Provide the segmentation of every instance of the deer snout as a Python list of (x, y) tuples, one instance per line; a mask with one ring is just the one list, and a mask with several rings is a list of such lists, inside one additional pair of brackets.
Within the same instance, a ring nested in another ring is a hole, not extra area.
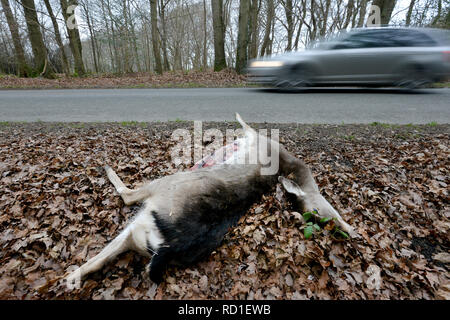
[(300, 206), (304, 212), (312, 211), (317, 210), (319, 217), (323, 218), (327, 217), (335, 219), (337, 225), (341, 227), (343, 231), (347, 232), (353, 238), (356, 234), (353, 228), (343, 220), (336, 209), (318, 192), (309, 192), (301, 189), (299, 185), (295, 182), (291, 180), (284, 177), (280, 176), (279, 181), (283, 186), (288, 193), (295, 195)]
[(323, 196), (319, 194), (315, 194), (311, 195), (305, 194), (307, 195), (301, 198), (298, 198), (298, 201), (301, 202), (305, 211), (310, 211), (317, 210), (319, 218), (333, 218), (338, 226), (340, 226), (342, 230), (346, 232), (351, 236), (355, 234), (354, 230), (349, 224), (344, 221), (338, 212)]

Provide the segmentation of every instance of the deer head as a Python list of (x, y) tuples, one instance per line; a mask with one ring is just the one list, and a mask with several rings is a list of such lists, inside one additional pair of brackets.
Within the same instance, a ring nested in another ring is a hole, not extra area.
[(352, 227), (344, 221), (337, 211), (317, 190), (304, 190), (295, 182), (287, 178), (280, 176), (278, 179), (288, 193), (292, 194), (295, 196), (302, 211), (305, 212), (317, 210), (318, 214), (321, 218), (327, 217), (334, 218), (337, 224), (346, 232), (351, 236), (354, 237), (356, 234)]

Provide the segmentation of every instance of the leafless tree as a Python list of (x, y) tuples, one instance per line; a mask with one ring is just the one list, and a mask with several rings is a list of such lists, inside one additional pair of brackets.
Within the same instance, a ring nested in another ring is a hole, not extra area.
[(62, 12), (66, 26), (68, 35), (69, 42), (75, 64), (75, 72), (82, 77), (85, 73), (85, 69), (83, 61), (82, 50), (82, 46), (79, 32), (76, 26), (77, 22), (75, 16), (69, 12), (69, 7), (78, 6), (78, 2), (75, 0), (60, 0)]
[[(53, 69), (67, 73), (82, 75), (86, 72), (105, 73), (151, 72), (162, 73), (169, 70), (205, 70), (212, 68), (217, 71), (234, 66), (239, 73), (243, 71), (249, 59), (307, 47), (320, 38), (325, 38), (341, 30), (364, 26), (373, 12), (372, 5), (378, 5), (381, 10), (381, 24), (388, 24), (450, 28), (450, 0), (412, 0), (404, 2), (393, 0), (77, 0), (0, 0), (0, 72), (16, 73), (22, 76), (37, 74), (52, 76)], [(69, 5), (78, 5), (76, 11), (67, 12)], [(27, 65), (33, 65), (36, 71), (28, 72)], [(69, 27), (76, 22), (79, 29)]]
[(219, 71), (227, 67), (226, 63), (224, 46), (225, 44), (225, 30), (224, 23), (223, 4), (223, 0), (211, 0), (212, 8), (212, 12), (214, 39), (214, 70)]
[(239, 15), (239, 26), (237, 46), (236, 59), (236, 66), (235, 68), (238, 73), (242, 73), (243, 72), (247, 62), (248, 54), (249, 27), (248, 23), (249, 21), (250, 4), (250, 0), (240, 0)]
[(54, 30), (55, 35), (55, 39), (58, 45), (63, 65), (63, 69), (66, 74), (70, 74), (70, 70), (68, 61), (67, 56), (64, 50), (64, 47), (60, 33), (58, 23), (51, 6), (49, 0), (44, 0), (45, 5), (52, 23)]
[(157, 5), (156, 0), (150, 0), (151, 14), (151, 25), (153, 52), (155, 60), (155, 70), (158, 74), (162, 74), (162, 68), (161, 57), (160, 53), (159, 40), (157, 26)]
[(381, 19), (380, 21), (381, 25), (388, 25), (390, 21), (394, 8), (396, 4), (396, 0), (373, 0), (371, 5), (377, 6), (380, 8), (381, 14)]
[(22, 5), (27, 26), (29, 39), (31, 44), (35, 63), (35, 67), (38, 73), (42, 76), (49, 78), (54, 78), (54, 71), (52, 65), (49, 63), (47, 49), (45, 46), (42, 36), (39, 22), (36, 10), (35, 4), (33, 0), (21, 0)]
[(10, 7), (9, 0), (1, 0), (2, 7), (6, 17), (8, 25), (11, 35), (14, 48), (17, 66), (17, 75), (22, 77), (30, 74), (30, 70), (26, 61), (23, 47), (19, 33), (18, 25)]

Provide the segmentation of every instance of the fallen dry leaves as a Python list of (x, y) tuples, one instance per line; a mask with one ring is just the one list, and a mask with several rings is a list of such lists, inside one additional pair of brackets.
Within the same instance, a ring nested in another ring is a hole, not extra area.
[(121, 75), (108, 74), (92, 75), (84, 77), (67, 77), (64, 75), (58, 75), (57, 79), (33, 78), (21, 78), (10, 75), (0, 75), (0, 88), (6, 89), (11, 88), (32, 89), (30, 88), (49, 89), (64, 89), (97, 88), (155, 88), (188, 87), (239, 87), (246, 86), (245, 76), (237, 74), (233, 69), (225, 69), (219, 72), (207, 71), (192, 71), (186, 72), (178, 71), (166, 72), (162, 75), (158, 75), (149, 73), (137, 73)]
[[(385, 127), (381, 126), (288, 125), (258, 124), (262, 128), (280, 128), (281, 140), (287, 148), (310, 165), (323, 194), (352, 226), (359, 232), (360, 238), (349, 240), (334, 239), (328, 230), (307, 240), (303, 237), (301, 215), (279, 186), (256, 203), (228, 234), (220, 247), (207, 259), (185, 269), (170, 267), (164, 282), (158, 287), (150, 281), (145, 269), (148, 259), (131, 252), (122, 254), (100, 271), (89, 276), (80, 289), (70, 291), (62, 284), (61, 276), (97, 253), (120, 232), (137, 211), (139, 206), (126, 207), (109, 182), (101, 167), (107, 163), (114, 168), (127, 185), (131, 186), (175, 172), (170, 162), (171, 132), (178, 127), (192, 128), (192, 122), (172, 122), (130, 125), (108, 124), (53, 123), (1, 124), (0, 132), (0, 299), (325, 299), (446, 299), (450, 298), (449, 263), (449, 154), (449, 125)], [(205, 124), (203, 128), (236, 128), (234, 123)]]

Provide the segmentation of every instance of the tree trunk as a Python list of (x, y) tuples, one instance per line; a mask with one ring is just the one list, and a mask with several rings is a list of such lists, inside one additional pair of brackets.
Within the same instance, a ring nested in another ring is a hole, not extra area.
[(354, 6), (354, 0), (349, 0), (347, 5), (346, 12), (346, 16), (345, 21), (343, 27), (343, 29), (346, 29), (350, 23), (353, 12)]
[(79, 33), (78, 28), (76, 25), (76, 19), (74, 14), (74, 10), (70, 13), (67, 12), (69, 6), (78, 6), (77, 0), (60, 0), (61, 7), (67, 30), (69, 41), (69, 43), (74, 60), (75, 67), (75, 71), (79, 77), (85, 75), (85, 69), (82, 57), (82, 47)]
[(311, 19), (312, 29), (310, 30), (309, 39), (310, 42), (315, 40), (317, 36), (317, 27), (316, 10), (315, 6), (316, 8), (315, 0), (311, 0)]
[(285, 4), (284, 6), (286, 18), (287, 28), (287, 39), (288, 43), (287, 44), (286, 51), (291, 51), (292, 49), (292, 41), (294, 32), (293, 15), (293, 7), (292, 0), (285, 0)]
[(18, 26), (17, 22), (12, 12), (9, 4), (9, 0), (1, 0), (2, 7), (6, 17), (8, 25), (11, 35), (14, 47), (17, 66), (17, 75), (20, 77), (25, 77), (30, 75), (30, 69), (26, 62), (24, 51), (20, 38)]
[[(115, 48), (112, 43), (110, 35), (111, 35), (109, 22), (108, 21), (105, 6), (104, 0), (100, 0), (102, 13), (107, 35), (106, 35), (108, 42), (108, 46), (111, 62), (111, 70), (113, 73), (116, 68), (116, 61), (113, 50), (113, 46)], [(100, 56), (100, 54), (97, 55)]]
[(227, 46), (228, 59), (227, 60), (227, 66), (233, 66), (235, 65), (235, 61), (236, 55), (235, 56), (236, 48), (236, 43), (237, 41), (235, 39), (233, 27), (232, 27), (230, 22), (232, 14), (232, 12), (233, 0), (225, 0), (225, 1), (222, 7), (223, 13), (223, 31), (225, 32), (228, 28), (228, 26), (230, 26), (229, 31), (229, 37), (230, 39), (229, 46)]
[(365, 19), (366, 13), (367, 8), (368, 0), (363, 0), (361, 1), (359, 17), (358, 21), (357, 26), (358, 27), (360, 28), (364, 26)]
[(413, 11), (416, 0), (411, 0), (410, 3), (406, 16), (406, 23), (405, 21), (406, 26), (410, 26), (411, 21), (412, 11)]
[(21, 0), (21, 3), (24, 9), (24, 13), (28, 31), (29, 38), (31, 43), (35, 62), (35, 67), (41, 76), (48, 78), (55, 78), (53, 67), (48, 63), (47, 50), (44, 44), (42, 36), (35, 6), (34, 0)]
[(151, 21), (151, 25), (152, 29), (151, 28), (152, 40), (153, 50), (155, 61), (155, 69), (156, 73), (161, 74), (162, 74), (162, 69), (161, 56), (160, 52), (158, 35), (157, 24), (157, 5), (156, 0), (150, 0)]
[(203, 39), (203, 52), (202, 59), (203, 57), (202, 66), (203, 70), (206, 70), (207, 68), (207, 15), (206, 0), (203, 0), (203, 32), (204, 30)]
[(375, 5), (380, 8), (381, 16), (381, 22), (380, 20), (381, 25), (388, 25), (390, 21), (392, 14), (394, 8), (396, 4), (396, 0), (373, 0), (371, 5)]
[(127, 13), (129, 18), (130, 24), (132, 41), (133, 47), (136, 63), (137, 68), (138, 72), (141, 72), (142, 70), (139, 57), (137, 41), (137, 37), (135, 27), (135, 23), (134, 25), (133, 19), (131, 15), (131, 11), (129, 1), (128, 3), (128, 11)]
[(166, 6), (168, 2), (167, 1), (165, 5), (163, 0), (161, 0), (160, 3), (159, 9), (161, 22), (162, 29), (161, 36), (161, 42), (163, 57), (163, 69), (164, 71), (168, 71), (170, 70), (170, 66), (168, 57), (167, 46), (167, 30), (166, 25), (165, 10), (165, 6)]
[(63, 68), (65, 74), (68, 75), (70, 74), (70, 70), (69, 63), (67, 57), (65, 53), (64, 47), (61, 36), (59, 31), (59, 27), (51, 6), (49, 0), (44, 0), (44, 2), (53, 25), (55, 35), (55, 39), (57, 43), (60, 50), (61, 57)]
[(116, 22), (113, 14), (111, 8), (111, 4), (109, 0), (107, 0), (107, 7), (109, 18), (111, 22), (110, 27), (111, 33), (110, 33), (112, 40), (112, 44), (114, 56), (115, 72), (120, 73), (124, 72), (123, 71), (122, 65), (122, 61), (119, 55), (119, 51), (117, 42), (118, 42), (116, 35), (115, 26)]
[(239, 16), (238, 37), (236, 59), (236, 72), (240, 74), (243, 73), (247, 63), (248, 55), (248, 49), (249, 27), (248, 23), (249, 21), (250, 0), (240, 0)]
[[(323, 37), (326, 35), (328, 24), (327, 26), (329, 11), (330, 11), (331, 1), (332, 0), (327, 0), (325, 5), (325, 9), (323, 11), (322, 24), (321, 24), (319, 32), (321, 37)], [(304, 11), (302, 17), (302, 22), (306, 15)], [(305, 7), (306, 9), (306, 5), (305, 3)], [(350, 0), (348, 1), (353, 1), (351, 0)]]
[[(91, 47), (94, 64), (95, 72), (98, 73), (99, 71), (98, 62), (98, 58), (96, 52), (96, 45), (95, 36), (93, 28), (93, 24), (91, 21), (91, 17), (89, 11), (84, 2), (82, 2), (82, 6), (85, 14), (86, 20), (86, 21), (90, 35)], [(44, 0), (47, 1), (49, 0)]]
[(122, 8), (122, 24), (119, 29), (121, 36), (121, 41), (122, 45), (121, 46), (123, 54), (124, 70), (125, 73), (130, 73), (133, 71), (131, 59), (130, 47), (131, 47), (130, 43), (129, 24), (127, 10), (127, 1), (123, 0), (121, 4)]
[(225, 32), (223, 12), (223, 0), (211, 0), (212, 8), (213, 23), (214, 43), (214, 71), (219, 71), (227, 67), (226, 63), (224, 46)]
[(270, 38), (271, 32), (272, 22), (274, 19), (274, 0), (266, 0), (267, 11), (266, 20), (265, 32), (260, 52), (260, 56), (264, 56), (267, 52), (268, 48), (270, 44)]
[(143, 18), (141, 22), (142, 24), (144, 29), (143, 30), (142, 36), (143, 48), (143, 55), (144, 61), (145, 71), (151, 71), (151, 66), (150, 62), (151, 58), (151, 53), (149, 34), (147, 27), (147, 22)]
[(258, 49), (257, 51), (258, 43), (258, 16), (260, 5), (260, 0), (252, 0), (251, 4), (250, 13), (250, 36), (249, 57), (251, 59), (253, 59), (257, 57)]
[[(203, 40), (199, 40), (200, 33), (193, 32), (193, 49), (190, 51), (194, 51), (190, 54), (188, 54), (188, 58), (191, 62), (194, 69), (198, 69), (202, 70), (206, 69), (206, 61), (202, 60), (205, 56), (204, 54), (206, 51), (205, 45), (203, 48), (203, 54), (201, 46), (206, 44), (206, 36), (205, 32)], [(184, 7), (183, 11), (187, 12), (190, 22), (195, 29), (195, 23), (193, 15), (187, 3)], [(202, 27), (205, 31), (206, 23), (206, 17), (205, 4), (203, 1), (203, 20), (202, 18), (203, 27)], [(186, 51), (189, 53), (191, 52), (188, 50)], [(200, 20), (197, 22), (200, 23)]]

